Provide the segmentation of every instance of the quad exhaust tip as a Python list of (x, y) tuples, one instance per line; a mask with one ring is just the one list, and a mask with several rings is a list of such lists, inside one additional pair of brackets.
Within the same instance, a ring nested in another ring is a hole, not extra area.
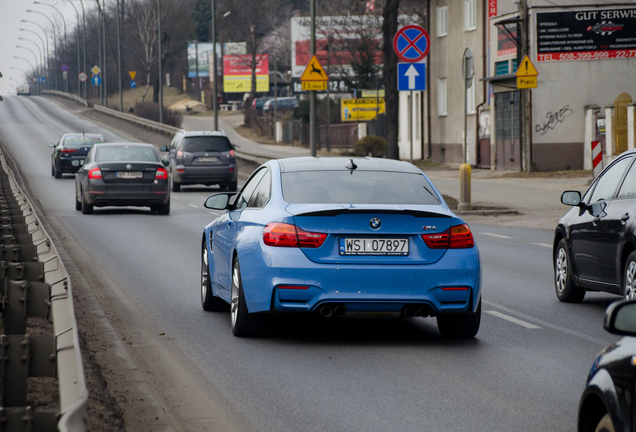
[(334, 316), (340, 318), (344, 317), (348, 311), (344, 305), (324, 305), (320, 307), (319, 312), (323, 317), (328, 318)]
[(420, 317), (424, 318), (432, 316), (432, 311), (430, 307), (426, 305), (407, 305), (402, 312), (403, 316), (411, 318), (414, 317)]
[(333, 312), (332, 308), (328, 305), (325, 305), (320, 308), (320, 313), (323, 317), (328, 318), (332, 316)]

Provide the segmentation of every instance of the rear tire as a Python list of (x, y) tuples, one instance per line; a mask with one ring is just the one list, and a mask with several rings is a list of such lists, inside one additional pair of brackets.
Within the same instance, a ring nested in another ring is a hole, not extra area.
[(62, 173), (55, 168), (55, 166), (53, 166), (53, 174), (56, 180), (57, 179), (61, 179), (62, 177)]
[(171, 191), (174, 192), (180, 192), (181, 186), (180, 184), (176, 182), (171, 178)]
[(201, 269), (201, 300), (202, 308), (206, 311), (220, 312), (228, 310), (228, 304), (218, 297), (214, 296), (211, 284), (209, 268), (208, 253), (206, 242), (204, 240), (202, 248)]
[(256, 337), (266, 335), (268, 330), (268, 321), (266, 316), (249, 313), (247, 308), (242, 285), (239, 262), (235, 256), (232, 271), (231, 304), (231, 326), (233, 334), (238, 337)]
[(76, 191), (75, 198), (75, 208), (77, 211), (81, 211), (82, 209), (82, 204), (77, 198), (77, 193)]
[(615, 432), (615, 429), (611, 421), (611, 419), (609, 413), (607, 413), (601, 419), (596, 427), (595, 432)]
[(92, 214), (93, 212), (94, 207), (86, 202), (83, 196), (81, 198), (81, 210), (82, 214)]
[(169, 201), (165, 204), (159, 205), (157, 206), (157, 210), (160, 215), (168, 215), (170, 212), (170, 201)]
[(555, 289), (557, 297), (560, 301), (570, 303), (578, 303), (582, 301), (585, 295), (585, 290), (575, 285), (573, 278), (571, 261), (565, 239), (561, 239), (557, 246), (557, 249), (554, 258), (554, 271)]
[(437, 319), (438, 329), (440, 333), (443, 337), (458, 338), (471, 338), (475, 337), (479, 330), (481, 317), (481, 300), (480, 301), (476, 313), (452, 314), (446, 314), (438, 315)]

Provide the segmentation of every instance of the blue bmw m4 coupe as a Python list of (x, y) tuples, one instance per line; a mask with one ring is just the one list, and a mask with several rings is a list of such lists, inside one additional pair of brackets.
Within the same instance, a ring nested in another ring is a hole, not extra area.
[(316, 313), (326, 317), (345, 318), (349, 315), (384, 312), (399, 317), (436, 317), (440, 334), (450, 337), (474, 337), (479, 329), (481, 313), (481, 269), (479, 253), (468, 225), (451, 212), (438, 191), (420, 170), (408, 162), (369, 158), (317, 158), (305, 157), (268, 161), (254, 172), (238, 194), (233, 192), (214, 194), (207, 198), (204, 207), (225, 211), (204, 229), (202, 242), (201, 299), (205, 311), (224, 311), (230, 304), (231, 328), (236, 337), (265, 335), (270, 314), (291, 312)]

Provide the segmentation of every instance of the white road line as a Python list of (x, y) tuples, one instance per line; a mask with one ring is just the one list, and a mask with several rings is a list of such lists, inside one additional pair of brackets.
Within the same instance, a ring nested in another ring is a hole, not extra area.
[(179, 200), (179, 197), (173, 194), (172, 196), (171, 194), (171, 198), (178, 200)]
[(511, 239), (515, 237), (512, 237), (508, 236), (492, 233), (481, 233), (481, 234), (490, 236), (498, 238), (507, 239)]
[(198, 208), (200, 207), (194, 204), (191, 203), (187, 205), (189, 205), (189, 206), (194, 208)]
[(552, 248), (552, 245), (541, 243), (530, 243), (533, 245), (541, 246), (543, 247)]
[(504, 314), (496, 311), (484, 311), (487, 313), (492, 315), (503, 319), (521, 326), (530, 329), (540, 329), (542, 328), (532, 324), (531, 324), (513, 317)]

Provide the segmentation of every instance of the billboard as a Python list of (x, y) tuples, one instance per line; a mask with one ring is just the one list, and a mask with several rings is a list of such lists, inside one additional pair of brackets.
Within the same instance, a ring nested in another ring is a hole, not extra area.
[(537, 12), (537, 61), (570, 61), (632, 58), (636, 57), (636, 7), (630, 8), (612, 8), (581, 10), (572, 10), (557, 12)]
[[(377, 45), (378, 49), (375, 53), (373, 61), (379, 66), (383, 63), (382, 40), (382, 17), (374, 15), (364, 15), (362, 16), (330, 16), (316, 17), (316, 57), (331, 78), (336, 78), (340, 76), (339, 72), (351, 73), (350, 64), (354, 54), (349, 47), (352, 40), (367, 38)], [(310, 17), (292, 17), (291, 22), (291, 48), (292, 78), (299, 78), (302, 74), (311, 57), (310, 50)]]
[[(201, 78), (209, 78), (212, 61), (213, 44), (206, 42), (198, 42), (198, 76)], [(197, 42), (192, 42), (188, 44), (187, 52), (188, 64), (188, 78), (196, 78), (197, 74)], [(230, 42), (223, 44), (223, 53), (226, 55), (241, 55), (246, 53), (246, 42)], [(221, 44), (217, 42), (217, 64), (220, 70), (221, 58)]]
[(341, 99), (341, 120), (344, 122), (353, 122), (368, 121), (374, 119), (379, 114), (385, 113), (385, 102), (384, 98), (358, 98), (356, 99)]
[[(223, 91), (227, 93), (245, 93), (251, 91), (251, 75), (252, 71), (251, 67), (252, 55), (225, 55), (224, 61)], [(269, 63), (267, 54), (256, 55), (257, 64), (256, 65), (256, 92), (269, 92)]]

